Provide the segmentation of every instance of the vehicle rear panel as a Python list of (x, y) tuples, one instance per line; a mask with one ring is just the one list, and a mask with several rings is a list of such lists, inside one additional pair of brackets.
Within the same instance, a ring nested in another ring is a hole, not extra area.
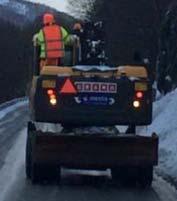
[[(34, 101), (35, 121), (45, 122), (60, 123), (72, 126), (94, 126), (92, 125), (100, 126), (117, 125), (115, 124), (124, 125), (130, 124), (143, 125), (147, 125), (151, 123), (152, 117), (152, 95), (151, 85), (145, 80), (132, 81), (126, 77), (118, 78), (114, 78), (88, 77), (66, 77), (48, 76), (43, 76), (38, 79), (37, 88), (38, 93), (36, 93), (34, 97)], [(54, 106), (50, 105), (49, 98), (46, 91), (51, 88), (46, 86), (44, 88), (43, 83), (47, 81), (55, 82), (54, 91), (55, 89), (57, 100), (57, 104)], [(61, 93), (65, 83), (69, 79), (70, 80), (77, 92), (78, 93)], [(141, 107), (137, 108), (133, 107), (133, 101), (137, 99), (135, 95), (138, 90), (143, 92), (143, 96), (140, 101)], [(143, 86), (144, 84), (146, 89), (136, 89), (137, 83)]]

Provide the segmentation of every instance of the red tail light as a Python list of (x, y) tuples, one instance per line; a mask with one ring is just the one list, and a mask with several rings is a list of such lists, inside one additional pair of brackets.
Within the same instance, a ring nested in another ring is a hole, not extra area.
[(140, 99), (143, 98), (143, 92), (139, 92), (141, 91), (137, 92), (136, 93), (136, 97)]
[(57, 100), (55, 91), (52, 89), (48, 89), (47, 92), (49, 99), (50, 104), (53, 106), (57, 105)]
[(50, 89), (48, 91), (47, 89), (47, 94), (50, 96), (54, 94), (54, 90)]
[(74, 85), (70, 79), (68, 78), (65, 82), (60, 92), (62, 93), (69, 94), (76, 94), (77, 92), (77, 91)]

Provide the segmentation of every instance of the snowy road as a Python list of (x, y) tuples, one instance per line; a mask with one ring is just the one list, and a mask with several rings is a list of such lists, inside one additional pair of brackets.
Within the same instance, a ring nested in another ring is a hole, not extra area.
[(25, 150), (26, 128), (26, 123), (28, 119), (28, 112), (26, 106), (22, 106), (7, 114), (4, 118), (0, 120), (0, 201), (43, 201), (41, 200), (53, 201), (57, 200), (66, 201), (115, 201), (119, 200), (124, 201), (133, 201), (131, 200), (140, 201), (177, 201), (177, 192), (171, 185), (165, 182), (162, 178), (155, 176), (152, 188), (148, 190), (141, 190), (137, 188), (125, 188), (112, 183), (109, 172), (102, 172), (96, 171), (88, 172), (63, 170), (61, 184), (59, 185), (49, 185), (39, 186), (37, 185), (33, 186), (25, 177)]

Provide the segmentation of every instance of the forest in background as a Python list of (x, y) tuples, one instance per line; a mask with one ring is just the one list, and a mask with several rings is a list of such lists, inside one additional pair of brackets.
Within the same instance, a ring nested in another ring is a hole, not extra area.
[(107, 41), (106, 45), (108, 58), (111, 65), (132, 64), (136, 63), (135, 57), (141, 59), (148, 58), (150, 62), (148, 66), (148, 69), (151, 74), (151, 78), (155, 80), (156, 62), (157, 56), (159, 49), (159, 44), (160, 26), (168, 7), (172, 1), (166, 0), (139, 0), (135, 1), (125, 0), (113, 0), (109, 1), (105, 0), (69, 0), (70, 4), (70, 9), (74, 14), (81, 13), (81, 18), (85, 17), (86, 20), (92, 20), (94, 21), (101, 20), (104, 22)]

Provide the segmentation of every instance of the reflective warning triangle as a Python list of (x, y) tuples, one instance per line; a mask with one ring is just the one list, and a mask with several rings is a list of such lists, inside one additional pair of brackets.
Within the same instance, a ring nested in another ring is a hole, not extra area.
[(65, 81), (65, 82), (60, 92), (63, 93), (71, 94), (69, 93), (73, 94), (76, 94), (77, 92), (73, 84), (69, 78)]

